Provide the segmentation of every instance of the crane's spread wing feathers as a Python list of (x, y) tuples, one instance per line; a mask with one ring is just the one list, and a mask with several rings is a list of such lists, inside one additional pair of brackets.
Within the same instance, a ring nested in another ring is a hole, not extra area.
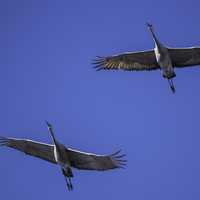
[(115, 152), (114, 154), (108, 155), (98, 155), (90, 153), (83, 152), (75, 150), (69, 148), (68, 147), (67, 152), (69, 155), (71, 166), (78, 169), (87, 170), (97, 170), (101, 171), (118, 168), (124, 168), (122, 167), (126, 164), (126, 160), (121, 159), (126, 155), (124, 154), (120, 154), (120, 151)]
[[(98, 155), (79, 151), (68, 148), (66, 148), (66, 157), (68, 158), (70, 163), (72, 167), (80, 169), (91, 170), (106, 170), (118, 168), (122, 168), (125, 164), (126, 160), (122, 160), (125, 155), (126, 154), (120, 154), (120, 150), (110, 155)], [(0, 137), (0, 146), (6, 146), (20, 151), (32, 156), (34, 156), (50, 162), (56, 164), (55, 158), (54, 155), (54, 146), (49, 144), (41, 143), (34, 141), (26, 139), (20, 139), (10, 138)]]
[(153, 70), (160, 69), (160, 68), (156, 60), (154, 50), (151, 50), (149, 51), (133, 52), (116, 55), (111, 56), (107, 57), (98, 57), (94, 60), (93, 64), (94, 64), (96, 69), (99, 70), (103, 70), (101, 69), (108, 70), (115, 70), (119, 69), (131, 71), (132, 70), (136, 71)]
[(183, 67), (187, 67), (191, 66), (200, 65), (200, 48), (196, 47), (192, 47), (188, 48), (168, 48), (169, 53), (172, 61), (173, 66), (179, 68)]
[(50, 162), (56, 164), (56, 162), (54, 156), (54, 149), (53, 145), (47, 144), (25, 139), (20, 139), (10, 138), (0, 137), (0, 146), (5, 146), (16, 149), (29, 155), (37, 157)]

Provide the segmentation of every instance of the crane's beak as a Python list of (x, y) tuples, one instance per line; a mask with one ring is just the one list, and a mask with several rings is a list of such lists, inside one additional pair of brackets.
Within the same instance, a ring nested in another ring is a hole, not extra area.
[(48, 127), (48, 128), (52, 128), (52, 125), (47, 121), (45, 121)]

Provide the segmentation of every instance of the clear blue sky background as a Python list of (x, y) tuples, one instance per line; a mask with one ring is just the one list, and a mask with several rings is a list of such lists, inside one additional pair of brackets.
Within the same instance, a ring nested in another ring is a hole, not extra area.
[(146, 20), (153, 23), (158, 36), (164, 44), (174, 47), (186, 47), (200, 44), (200, 14), (199, 10), (200, 4), (198, 0), (175, 0), (161, 1), (141, 0), (137, 1), (127, 0), (120, 1), (110, 0), (61, 1), (43, 0), (8, 0), (0, 2), (0, 90), (1, 94), (0, 103), (0, 135), (22, 138), (28, 138), (51, 143), (44, 120), (49, 120), (54, 126), (58, 139), (68, 146), (82, 150), (101, 154), (110, 153), (121, 148), (127, 154), (128, 164), (126, 170), (117, 170), (105, 172), (94, 172), (74, 170), (74, 191), (70, 193), (66, 190), (65, 182), (58, 167), (41, 160), (26, 156), (19, 152), (5, 148), (1, 148), (0, 155), (0, 177), (1, 199), (31, 200), (36, 199), (91, 199), (100, 200), (104, 199), (171, 200), (200, 200), (200, 160), (199, 156), (200, 148), (200, 97), (199, 93), (200, 77), (200, 72), (198, 68), (176, 70), (177, 75), (175, 82), (177, 93), (173, 96), (166, 81), (162, 79), (159, 71), (151, 72), (97, 72), (92, 68), (91, 61), (96, 55), (110, 55), (126, 51), (132, 51), (150, 49), (154, 47), (152, 39), (145, 25)]

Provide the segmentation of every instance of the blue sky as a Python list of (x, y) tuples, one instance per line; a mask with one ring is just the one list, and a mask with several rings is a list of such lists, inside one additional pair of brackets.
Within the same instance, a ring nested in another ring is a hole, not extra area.
[(94, 199), (98, 200), (107, 199), (167, 200), (188, 199), (199, 200), (200, 160), (199, 161), (200, 144), (199, 107), (200, 97), (199, 93), (200, 73), (199, 67), (188, 69), (175, 70), (177, 75), (175, 82), (177, 93), (173, 96), (166, 81), (162, 79), (160, 71), (150, 72), (97, 72), (92, 68), (91, 61), (96, 55), (110, 55), (123, 52), (150, 49), (154, 47), (152, 39), (145, 25), (146, 21), (153, 23), (158, 37), (164, 44), (174, 47), (186, 47), (200, 44), (199, 8), (200, 4), (197, 0), (139, 1), (125, 0), (121, 1), (107, 0), (96, 1), (88, 0), (83, 1), (21, 0), (0, 1), (0, 25), (1, 34), (0, 41), (0, 90), (1, 94), (0, 107), (0, 132), (2, 136), (28, 138), (51, 143), (45, 122), (46, 119), (54, 125), (57, 138), (66, 145), (80, 150), (102, 154), (110, 153), (121, 148), (127, 154), (128, 164), (126, 170), (116, 170), (105, 172), (94, 172), (74, 170), (74, 191), (70, 193), (66, 190), (65, 182), (58, 167), (41, 160), (26, 156), (19, 152), (5, 148), (1, 148), (0, 155), (0, 175), (1, 199), (10, 199), (28, 200), (37, 199)]

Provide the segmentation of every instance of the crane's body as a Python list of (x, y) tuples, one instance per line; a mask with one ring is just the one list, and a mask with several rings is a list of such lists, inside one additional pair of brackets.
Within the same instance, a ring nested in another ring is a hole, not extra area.
[(162, 44), (160, 43), (155, 34), (153, 30), (153, 26), (152, 25), (147, 23), (147, 25), (152, 35), (155, 45), (154, 51), (157, 62), (160, 67), (162, 72), (162, 76), (167, 79), (168, 79), (170, 86), (173, 92), (175, 92), (175, 89), (172, 80), (176, 75), (173, 67), (171, 58), (167, 48)]
[(66, 147), (58, 142), (55, 138), (55, 136), (53, 132), (53, 128), (51, 124), (46, 121), (50, 134), (52, 138), (52, 140), (54, 144), (54, 153), (55, 161), (56, 161), (58, 165), (60, 165), (62, 172), (65, 177), (65, 178), (67, 185), (68, 189), (71, 190), (73, 189), (73, 186), (71, 182), (71, 177), (72, 179), (73, 175), (71, 168), (69, 156), (66, 150)]
[(104, 57), (97, 56), (97, 59), (94, 60), (95, 68), (98, 70), (118, 70), (120, 69), (128, 71), (142, 71), (161, 70), (163, 78), (167, 79), (169, 83), (171, 89), (174, 94), (175, 88), (173, 83), (173, 79), (176, 75), (174, 69), (174, 68), (178, 68), (189, 67), (200, 65), (200, 47), (178, 48), (170, 48), (165, 46), (159, 41), (154, 32), (152, 25), (147, 23), (149, 29), (154, 40), (155, 48), (151, 50), (134, 52), (126, 52), (122, 54)]
[(156, 59), (162, 71), (162, 73), (163, 77), (168, 79), (172, 78), (176, 76), (172, 65), (171, 59), (169, 54), (168, 49), (163, 46), (158, 47), (156, 44), (154, 50)]

